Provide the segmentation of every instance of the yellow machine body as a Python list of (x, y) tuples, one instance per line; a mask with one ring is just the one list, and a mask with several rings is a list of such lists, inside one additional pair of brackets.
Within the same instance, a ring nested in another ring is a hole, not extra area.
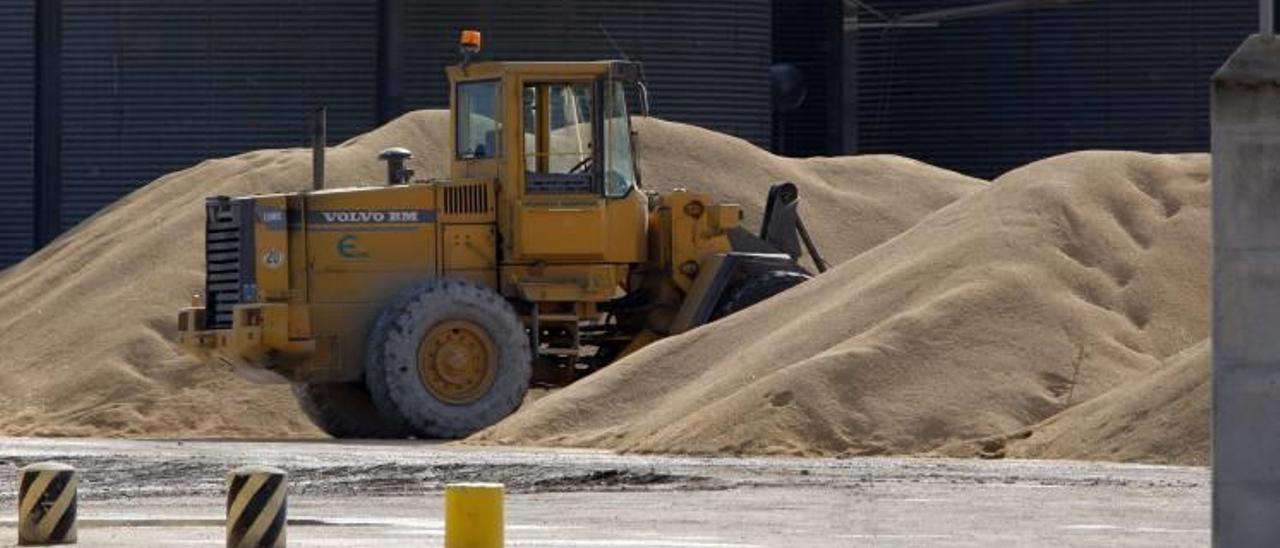
[(447, 69), (453, 92), (449, 178), (372, 187), (211, 199), (207, 203), (207, 284), (202, 299), (179, 313), (179, 330), (182, 343), (209, 352), (255, 379), (300, 382), (359, 382), (366, 339), (377, 314), (400, 292), (427, 278), (461, 278), (491, 288), (513, 303), (535, 338), (541, 322), (560, 322), (574, 332), (599, 325), (610, 334), (595, 345), (609, 347), (611, 357), (628, 353), (663, 335), (695, 326), (689, 319), (698, 305), (706, 308), (711, 277), (732, 248), (729, 235), (741, 220), (741, 209), (696, 192), (647, 193), (641, 189), (621, 82), (633, 77), (627, 63), (608, 61), (583, 63), (476, 63)]

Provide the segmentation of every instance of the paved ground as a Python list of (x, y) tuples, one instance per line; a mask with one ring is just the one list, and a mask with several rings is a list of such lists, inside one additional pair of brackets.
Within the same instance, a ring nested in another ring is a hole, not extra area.
[[(745, 548), (749, 547), (1050, 546), (1057, 548), (1080, 546), (1204, 546), (1208, 544), (1208, 472), (1204, 469), (1035, 461), (974, 461), (880, 458), (841, 460), (672, 458), (616, 455), (596, 451), (469, 448), (411, 442), (379, 443), (0, 439), (0, 470), (13, 487), (18, 466), (41, 460), (63, 461), (81, 469), (81, 546), (216, 546), (221, 542), (222, 476), (229, 468), (248, 463), (279, 466), (291, 472), (289, 541), (291, 546), (439, 546), (442, 538), (442, 487), (449, 481), (499, 481), (507, 484), (508, 546)], [(0, 516), (15, 516), (15, 487), (0, 490)], [(0, 545), (15, 540), (14, 518), (0, 519)]]

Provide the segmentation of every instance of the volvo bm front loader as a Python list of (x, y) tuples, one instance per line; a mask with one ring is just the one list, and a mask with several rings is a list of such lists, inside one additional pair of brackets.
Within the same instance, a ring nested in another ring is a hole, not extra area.
[(303, 409), (320, 428), (337, 437), (461, 437), (491, 425), (518, 409), (530, 385), (565, 385), (661, 337), (685, 331), (751, 305), (811, 277), (798, 263), (802, 240), (819, 270), (824, 266), (798, 219), (796, 187), (787, 183), (773, 186), (759, 237), (740, 228), (741, 208), (685, 189), (662, 193), (642, 190), (635, 157), (628, 96), (644, 96), (638, 65), (624, 61), (553, 63), (465, 62), (447, 69), (451, 90), (450, 178), (418, 182), (404, 166), (409, 151), (394, 148), (381, 154), (389, 168), (388, 186), (207, 199), (205, 290), (178, 318), (180, 342), (256, 380), (291, 383)]

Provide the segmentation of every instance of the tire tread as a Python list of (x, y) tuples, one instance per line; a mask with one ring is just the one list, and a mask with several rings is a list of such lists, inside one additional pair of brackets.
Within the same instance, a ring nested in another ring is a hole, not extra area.
[[(404, 416), (417, 436), (435, 438), (460, 438), (497, 422), (518, 408), (523, 401), (531, 373), (529, 342), (519, 318), (511, 304), (491, 289), (468, 281), (445, 278), (436, 278), (416, 284), (401, 292), (379, 316), (370, 332), (366, 348), (365, 375), (374, 403), (385, 412), (393, 412)], [(417, 380), (417, 354), (422, 335), (434, 324), (467, 315), (490, 331), (497, 356), (499, 369), (492, 388), (481, 400), (463, 406), (453, 405), (437, 400)], [(496, 327), (500, 332), (496, 336), (488, 327)]]

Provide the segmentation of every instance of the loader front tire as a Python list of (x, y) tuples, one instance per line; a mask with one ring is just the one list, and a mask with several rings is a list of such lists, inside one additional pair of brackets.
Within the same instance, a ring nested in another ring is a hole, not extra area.
[(498, 422), (520, 407), (531, 380), (531, 355), (528, 336), (514, 309), (501, 295), (486, 287), (462, 280), (434, 279), (416, 285), (401, 293), (380, 315), (370, 333), (365, 352), (365, 378), (374, 402), (386, 414), (403, 416), (415, 436), (423, 438), (461, 438)]
[(409, 428), (398, 418), (387, 419), (375, 406), (365, 385), (358, 382), (345, 383), (295, 383), (292, 387), (293, 393), (305, 415), (319, 428), (335, 438), (356, 439), (379, 439), (402, 438), (409, 436)]

